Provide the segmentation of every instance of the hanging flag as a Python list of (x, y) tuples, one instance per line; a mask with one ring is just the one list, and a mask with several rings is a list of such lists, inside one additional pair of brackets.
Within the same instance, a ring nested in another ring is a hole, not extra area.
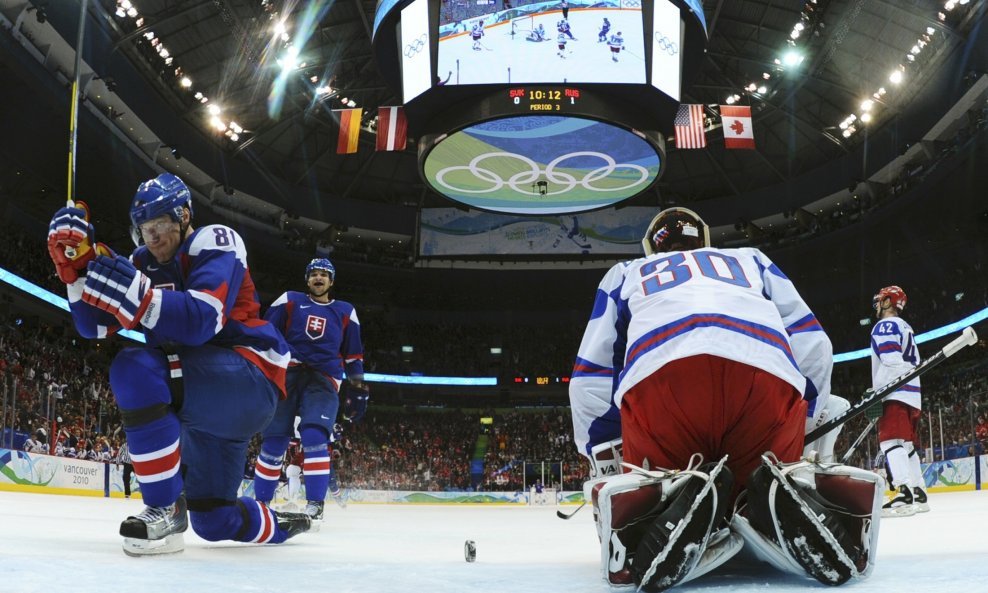
[(337, 149), (337, 154), (352, 154), (357, 152), (358, 148), (360, 128), (362, 113), (362, 108), (353, 108), (355, 109), (335, 110), (339, 115), (340, 128)]
[(678, 149), (694, 149), (705, 148), (706, 144), (704, 127), (703, 106), (699, 104), (680, 104), (674, 121), (676, 145)]
[(405, 149), (407, 141), (407, 121), (402, 106), (383, 106), (379, 108), (377, 127), (377, 151), (400, 151)]
[(720, 109), (726, 149), (755, 149), (755, 143), (753, 133), (751, 110), (750, 106), (721, 105)]

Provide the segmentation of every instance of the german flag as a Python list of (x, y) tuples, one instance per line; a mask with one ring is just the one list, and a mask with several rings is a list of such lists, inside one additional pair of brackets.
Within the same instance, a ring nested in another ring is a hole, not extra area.
[(362, 113), (362, 108), (352, 108), (354, 109), (334, 110), (339, 116), (340, 128), (337, 149), (337, 154), (352, 154), (357, 152), (358, 148), (360, 128)]

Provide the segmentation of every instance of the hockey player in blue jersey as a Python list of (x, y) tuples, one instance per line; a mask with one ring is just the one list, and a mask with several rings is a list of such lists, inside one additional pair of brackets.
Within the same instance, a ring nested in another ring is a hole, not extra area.
[(122, 329), (142, 331), (148, 345), (123, 349), (110, 366), (110, 382), (121, 416), (135, 471), (147, 508), (120, 524), (124, 552), (134, 556), (178, 552), (184, 548), (183, 533), (189, 525), (203, 539), (277, 544), (312, 527), (310, 518), (303, 514), (278, 514), (249, 498), (237, 498), (248, 441), (269, 422), (284, 391), (284, 375), (290, 358), (288, 346), (274, 327), (259, 317), (259, 303), (247, 262), (243, 241), (233, 229), (219, 224), (193, 229), (191, 195), (183, 180), (167, 172), (140, 185), (129, 209), (136, 249), (128, 260), (92, 243), (93, 231), (85, 208), (67, 207), (56, 212), (49, 229), (48, 247), (60, 279), (66, 284), (72, 318), (79, 333), (87, 338), (105, 338)]
[(570, 23), (565, 18), (557, 22), (557, 32), (562, 35), (566, 35), (570, 40), (576, 40), (571, 31)]
[(601, 43), (607, 41), (609, 31), (610, 31), (611, 26), (610, 22), (605, 16), (599, 32), (598, 42)]
[(284, 454), (292, 434), (295, 417), (300, 417), (298, 429), (303, 447), (307, 505), (306, 512), (315, 520), (322, 520), (330, 473), (329, 444), (340, 403), (340, 389), (345, 369), (349, 385), (344, 403), (344, 417), (357, 422), (367, 405), (367, 389), (363, 382), (363, 351), (358, 316), (352, 304), (330, 298), (330, 292), (335, 280), (335, 267), (328, 259), (316, 258), (307, 265), (305, 275), (308, 292), (289, 291), (276, 298), (264, 317), (283, 333), (291, 347), (292, 359), (287, 376), (288, 398), (280, 404), (273, 420), (263, 433), (263, 441), (255, 471), (254, 494), (258, 501), (270, 502), (276, 488)]

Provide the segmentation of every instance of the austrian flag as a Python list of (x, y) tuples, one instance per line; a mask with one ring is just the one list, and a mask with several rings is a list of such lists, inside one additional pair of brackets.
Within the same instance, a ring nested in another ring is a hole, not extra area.
[(407, 121), (402, 106), (383, 106), (379, 108), (377, 128), (377, 138), (376, 151), (401, 151), (405, 149), (407, 142)]
[(721, 105), (720, 109), (726, 149), (755, 149), (755, 143), (753, 133), (751, 110), (750, 106), (739, 106)]

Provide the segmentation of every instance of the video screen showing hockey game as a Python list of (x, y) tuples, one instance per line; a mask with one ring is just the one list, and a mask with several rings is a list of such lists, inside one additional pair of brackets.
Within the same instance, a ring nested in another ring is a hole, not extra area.
[(500, 11), (494, 11), (495, 4), (444, 2), (440, 10), (437, 76), (440, 84), (449, 85), (524, 83), (625, 83), (642, 84), (646, 82), (642, 13), (640, 0), (608, 0), (592, 2), (586, 0), (522, 3)]

